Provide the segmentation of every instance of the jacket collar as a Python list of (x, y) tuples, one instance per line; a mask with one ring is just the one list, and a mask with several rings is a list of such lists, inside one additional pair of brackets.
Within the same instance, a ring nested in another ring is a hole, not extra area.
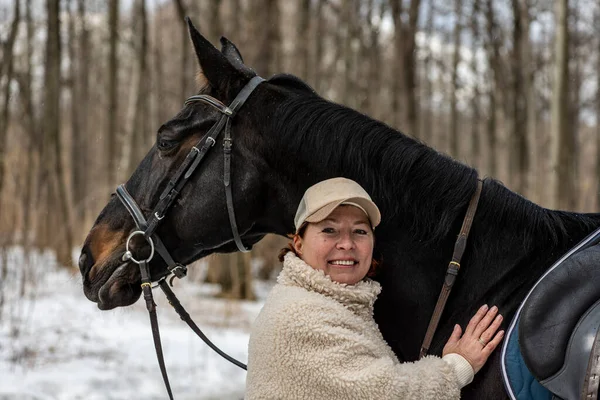
[(332, 279), (322, 271), (313, 268), (290, 251), (285, 256), (282, 271), (278, 277), (278, 283), (288, 286), (297, 286), (330, 297), (339, 302), (357, 314), (368, 316), (372, 316), (373, 312), (373, 305), (377, 297), (381, 290), (381, 287), (379, 283), (367, 278), (353, 285), (349, 285), (332, 281)]

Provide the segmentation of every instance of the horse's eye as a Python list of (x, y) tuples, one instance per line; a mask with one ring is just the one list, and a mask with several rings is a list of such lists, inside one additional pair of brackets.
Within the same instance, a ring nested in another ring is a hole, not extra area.
[(157, 148), (161, 151), (167, 151), (172, 149), (177, 145), (177, 141), (173, 140), (159, 139), (157, 142)]

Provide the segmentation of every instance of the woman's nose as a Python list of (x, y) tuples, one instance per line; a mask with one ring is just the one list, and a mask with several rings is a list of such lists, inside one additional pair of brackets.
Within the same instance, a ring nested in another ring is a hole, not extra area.
[(339, 238), (338, 242), (337, 243), (337, 247), (340, 249), (350, 249), (354, 248), (354, 242), (352, 238), (352, 235), (348, 233), (342, 233)]

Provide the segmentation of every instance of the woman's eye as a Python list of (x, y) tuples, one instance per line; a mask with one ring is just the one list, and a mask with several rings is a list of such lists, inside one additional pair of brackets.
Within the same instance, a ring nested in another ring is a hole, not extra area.
[(325, 227), (327, 228), (323, 228), (322, 232), (325, 233), (331, 234), (336, 232), (335, 231), (334, 229), (330, 227)]
[(356, 228), (355, 233), (361, 235), (365, 235), (369, 233), (366, 230), (362, 229), (357, 229)]
[(165, 151), (169, 150), (173, 148), (177, 145), (177, 141), (172, 140), (161, 139), (157, 141), (157, 146), (160, 151)]

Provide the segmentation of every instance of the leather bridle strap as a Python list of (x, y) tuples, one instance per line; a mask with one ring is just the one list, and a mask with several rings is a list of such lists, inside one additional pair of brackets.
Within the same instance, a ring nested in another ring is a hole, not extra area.
[[(232, 149), (231, 128), (231, 119), (245, 102), (252, 92), (264, 79), (256, 75), (246, 85), (236, 97), (229, 107), (208, 95), (191, 96), (185, 103), (186, 106), (198, 101), (205, 102), (220, 111), (222, 115), (198, 144), (192, 148), (164, 190), (148, 221), (137, 204), (124, 185), (118, 185), (116, 195), (133, 218), (138, 230), (131, 233), (126, 243), (126, 251), (121, 260), (137, 263), (140, 269), (142, 290), (150, 318), (154, 343), (160, 369), (170, 399), (173, 399), (172, 393), (166, 370), (160, 337), (156, 308), (152, 293), (152, 280), (148, 264), (153, 258), (155, 248), (166, 263), (169, 271), (179, 278), (186, 277), (187, 267), (175, 262), (159, 237), (155, 232), (161, 220), (195, 170), (208, 152), (213, 147), (220, 132), (224, 129), (224, 172), (223, 181), (225, 186), (228, 214), (235, 243), (240, 251), (250, 251), (243, 245), (237, 226), (235, 215), (231, 185), (231, 153)], [(193, 321), (170, 288), (164, 277), (160, 277), (158, 283), (170, 303), (183, 321), (212, 349), (220, 355), (245, 371), (246, 365), (229, 356), (212, 343)], [(150, 256), (145, 260), (136, 260), (129, 249), (130, 240), (136, 235), (143, 235), (151, 248)]]
[(476, 212), (482, 188), (482, 181), (478, 180), (477, 186), (476, 190), (471, 199), (458, 237), (455, 243), (453, 255), (446, 272), (444, 283), (437, 302), (422, 344), (419, 356), (420, 359), (427, 354), (446, 304), (448, 298), (454, 284), (460, 268), (460, 262), (465, 250), (468, 236), (470, 231), (474, 216)]
[[(230, 139), (223, 142), (226, 165), (231, 152), (231, 120), (253, 91), (264, 79), (259, 76), (254, 76), (238, 94), (229, 107), (208, 95), (198, 95), (190, 97), (184, 104), (188, 105), (199, 101), (210, 105), (218, 110), (221, 114), (220, 118), (211, 128), (203, 139), (193, 146), (186, 158), (161, 194), (159, 201), (149, 219), (145, 236), (150, 237), (155, 231), (168, 210), (187, 182), (208, 152), (214, 145), (221, 131), (225, 131), (224, 135)], [(235, 243), (240, 251), (245, 252), (250, 251), (242, 243), (237, 227), (231, 192), (227, 197), (229, 218)], [(230, 182), (230, 168), (225, 168), (224, 173), (224, 182)], [(226, 192), (232, 189), (226, 186)]]
[(206, 335), (202, 331), (194, 322), (189, 315), (167, 283), (163, 278), (158, 283), (161, 289), (162, 289), (170, 304), (185, 323), (212, 349), (218, 354), (235, 365), (247, 371), (247, 366), (243, 363), (226, 354), (210, 341)]
[(149, 313), (152, 334), (159, 366), (170, 400), (173, 400), (172, 392), (166, 369), (162, 347), (156, 309), (156, 305), (153, 299), (150, 275), (148, 264), (146, 260), (139, 263), (140, 271), (142, 275), (142, 285), (141, 283), (144, 298), (146, 303), (146, 307)]
[[(142, 212), (133, 198), (129, 193), (124, 185), (120, 184), (116, 190), (116, 194), (131, 215), (138, 229), (144, 232), (145, 239), (152, 238), (156, 250), (165, 262), (170, 273), (172, 273), (179, 278), (185, 277), (187, 273), (187, 268), (181, 264), (174, 261), (158, 235), (154, 234), (146, 237), (146, 233), (148, 230), (148, 224)], [(127, 261), (124, 258), (123, 261)]]

